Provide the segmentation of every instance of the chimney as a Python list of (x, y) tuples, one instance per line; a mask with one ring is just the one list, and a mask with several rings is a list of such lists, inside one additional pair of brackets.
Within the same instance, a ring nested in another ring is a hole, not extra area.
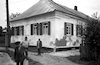
[(51, 0), (39, 0), (42, 1), (53, 1)]
[(74, 10), (78, 11), (76, 10), (78, 10), (76, 5), (75, 7), (74, 5)]

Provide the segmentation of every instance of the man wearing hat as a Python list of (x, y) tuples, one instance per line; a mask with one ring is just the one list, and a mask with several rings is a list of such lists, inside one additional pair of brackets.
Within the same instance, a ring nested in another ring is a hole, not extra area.
[(25, 57), (25, 50), (23, 46), (22, 45), (21, 43), (20, 45), (20, 41), (18, 41), (14, 44), (16, 44), (14, 55), (14, 60), (15, 58), (16, 65), (23, 65), (23, 64)]

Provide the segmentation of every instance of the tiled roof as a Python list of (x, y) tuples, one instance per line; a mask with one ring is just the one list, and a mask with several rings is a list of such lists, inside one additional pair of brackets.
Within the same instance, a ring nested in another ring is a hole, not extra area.
[(40, 0), (40, 1), (31, 7), (27, 10), (17, 17), (13, 18), (15, 19), (10, 19), (10, 21), (13, 21), (22, 19), (34, 16), (42, 14), (49, 12), (51, 12), (55, 10), (61, 11), (66, 13), (67, 14), (68, 14), (79, 17), (85, 19), (89, 18), (88, 17), (88, 16), (80, 12), (69, 8), (56, 3), (54, 1), (50, 0)]

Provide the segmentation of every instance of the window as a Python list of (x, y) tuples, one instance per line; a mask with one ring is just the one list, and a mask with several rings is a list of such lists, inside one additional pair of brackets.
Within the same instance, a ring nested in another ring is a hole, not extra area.
[(39, 23), (31, 24), (31, 35), (35, 35), (33, 34), (38, 35), (50, 35), (50, 22), (42, 22), (44, 23)]
[(37, 28), (37, 24), (34, 24), (33, 27), (33, 34), (38, 35), (38, 33), (36, 32), (38, 32)]
[(64, 30), (65, 28), (64, 33), (66, 35), (73, 35), (73, 24), (69, 23), (66, 23), (65, 21), (64, 27), (65, 25)]
[(19, 26), (19, 31), (20, 29), (19, 35), (24, 35), (24, 26)]
[(35, 24), (31, 24), (31, 35), (38, 35), (38, 24), (36, 22)]
[(76, 35), (78, 36), (82, 36), (83, 33), (83, 29), (82, 25), (76, 25)]
[(42, 31), (44, 35), (50, 35), (50, 22), (47, 22), (43, 23), (42, 29), (44, 29)]
[(15, 27), (12, 27), (11, 32), (12, 35), (24, 35), (24, 26), (19, 26)]
[(43, 34), (48, 34), (48, 23), (43, 23), (43, 32), (42, 30)]

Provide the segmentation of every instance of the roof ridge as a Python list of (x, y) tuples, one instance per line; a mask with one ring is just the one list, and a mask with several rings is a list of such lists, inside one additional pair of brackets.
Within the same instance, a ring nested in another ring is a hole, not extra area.
[(15, 18), (9, 21), (13, 21), (22, 19), (34, 16), (46, 13), (51, 12), (57, 10), (65, 13), (68, 14), (79, 17), (86, 19), (87, 19), (87, 15), (84, 14), (79, 11), (75, 11), (75, 10), (62, 5), (55, 2), (51, 0), (41, 0), (32, 6), (27, 10), (22, 13), (22, 14)]
[[(73, 14), (76, 16), (76, 15), (79, 16), (75, 13), (74, 12), (76, 12), (82, 14), (86, 16), (89, 16), (79, 11), (77, 11), (73, 9), (60, 4), (54, 2), (54, 3), (62, 8), (63, 8), (68, 11), (72, 13), (74, 13), (70, 15), (74, 15)], [(75, 11), (73, 12), (66, 9), (66, 8), (70, 9), (71, 10)]]

